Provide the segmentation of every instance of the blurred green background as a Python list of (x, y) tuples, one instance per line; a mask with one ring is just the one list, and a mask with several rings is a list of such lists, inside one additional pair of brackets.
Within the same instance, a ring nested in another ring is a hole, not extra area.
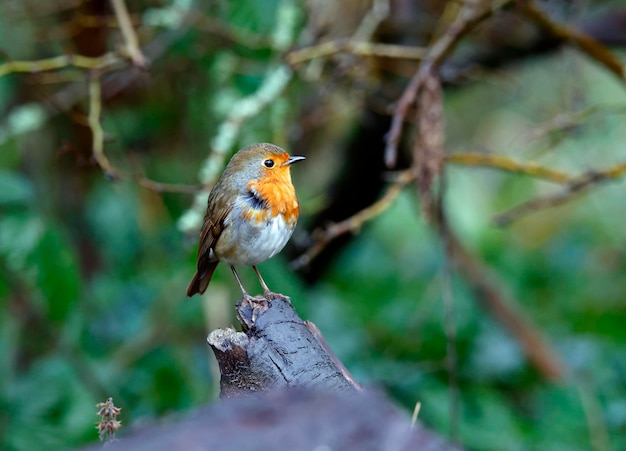
[[(214, 359), (204, 339), (210, 330), (236, 323), (233, 306), (240, 294), (228, 268), (220, 267), (205, 296), (185, 299), (185, 288), (195, 269), (197, 230), (183, 230), (181, 220), (193, 203), (192, 191), (158, 193), (133, 180), (138, 174), (159, 182), (197, 187), (199, 172), (235, 102), (256, 92), (282, 60), (285, 49), (352, 35), (371, 6), (367, 1), (345, 1), (343, 14), (331, 14), (316, 3), (292, 0), (174, 1), (127, 1), (141, 44), (152, 44), (150, 70), (124, 69), (103, 77), (102, 121), (107, 156), (124, 177), (119, 182), (106, 179), (91, 157), (91, 134), (87, 125), (86, 71), (68, 67), (58, 71), (8, 74), (0, 79), (0, 448), (8, 450), (61, 449), (96, 441), (96, 404), (113, 396), (125, 427), (216, 400), (219, 388)], [(618, 178), (567, 204), (534, 213), (503, 229), (492, 225), (494, 215), (528, 199), (562, 189), (550, 183), (487, 168), (447, 164), (445, 201), (451, 224), (469, 250), (487, 264), (497, 282), (552, 344), (570, 373), (562, 382), (548, 381), (530, 365), (515, 339), (479, 305), (462, 277), (448, 277), (442, 243), (420, 211), (414, 189), (406, 188), (395, 203), (339, 249), (314, 283), (305, 283), (290, 265), (286, 252), (259, 267), (271, 289), (290, 295), (300, 316), (316, 323), (340, 358), (361, 383), (382, 386), (409, 414), (420, 401), (420, 420), (443, 435), (450, 433), (471, 450), (545, 450), (626, 449), (626, 183)], [(621, 81), (570, 48), (562, 48), (473, 76), (472, 80), (445, 89), (446, 148), (449, 153), (474, 151), (503, 155), (576, 174), (626, 161), (626, 89)], [(297, 66), (285, 88), (262, 111), (242, 123), (227, 153), (255, 142), (272, 141), (308, 158), (292, 170), (303, 211), (294, 242), (305, 243), (308, 223), (333, 197), (332, 185), (349, 157), (343, 150), (354, 137), (361, 112), (366, 108), (390, 110), (415, 66), (374, 64), (371, 59), (337, 55)], [(0, 47), (4, 61), (41, 59), (68, 52), (96, 56), (123, 45), (109, 2), (13, 1), (0, 5)], [(385, 37), (393, 27), (398, 43), (421, 43), (413, 25), (431, 27), (441, 12), (435, 2), (393, 2)], [(458, 394), (450, 387), (442, 294), (451, 287), (456, 335)], [(564, 19), (579, 18), (620, 2), (567, 2)], [(549, 127), (556, 116), (590, 111), (566, 127)], [(471, 57), (486, 37), (465, 40), (457, 55)], [(256, 287), (252, 270), (239, 270), (247, 286)], [(499, 36), (493, 34), (487, 44), (497, 48)], [(382, 162), (384, 142), (374, 143)]]

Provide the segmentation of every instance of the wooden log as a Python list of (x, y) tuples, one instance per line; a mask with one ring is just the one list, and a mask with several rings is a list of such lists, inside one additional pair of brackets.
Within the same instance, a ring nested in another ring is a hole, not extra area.
[(266, 298), (242, 299), (237, 304), (237, 317), (241, 324), (243, 332), (238, 332), (233, 329), (219, 329), (210, 333), (207, 339), (218, 361), (221, 375), (221, 395), (222, 399), (283, 388), (293, 388), (320, 389), (349, 393), (361, 391), (361, 387), (350, 375), (329, 347), (315, 326), (300, 319), (291, 304), (290, 299), (284, 296), (272, 294)]
[[(362, 451), (460, 451), (457, 447), (449, 444), (445, 439), (419, 425), (412, 426), (408, 416), (389, 402), (382, 394), (372, 390), (352, 396), (329, 391), (288, 389), (263, 393), (256, 396), (235, 397), (213, 405), (203, 407), (183, 418), (179, 417), (171, 422), (161, 421), (121, 435), (118, 440), (107, 444), (105, 451), (166, 451), (175, 450), (198, 451), (274, 451), (278, 450), (301, 451), (323, 450)], [(89, 451), (102, 451), (101, 443), (88, 448)]]

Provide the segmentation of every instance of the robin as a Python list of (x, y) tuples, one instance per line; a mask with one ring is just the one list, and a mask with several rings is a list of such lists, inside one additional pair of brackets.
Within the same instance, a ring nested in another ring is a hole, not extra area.
[(209, 195), (207, 209), (200, 235), (197, 264), (197, 270), (187, 289), (189, 298), (197, 293), (204, 293), (219, 262), (222, 261), (230, 266), (244, 297), (250, 298), (237, 273), (235, 265), (252, 266), (266, 295), (271, 292), (255, 266), (272, 257), (282, 250), (293, 233), (299, 214), (299, 205), (291, 179), (290, 167), (293, 163), (306, 159), (302, 156), (290, 156), (284, 149), (272, 144), (263, 143), (251, 145), (237, 152), (232, 158)]

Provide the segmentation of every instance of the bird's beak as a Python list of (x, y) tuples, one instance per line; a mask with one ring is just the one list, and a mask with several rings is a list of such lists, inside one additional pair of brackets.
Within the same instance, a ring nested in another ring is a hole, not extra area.
[(283, 163), (283, 166), (289, 166), (294, 163), (306, 159), (304, 156), (290, 156), (288, 160)]

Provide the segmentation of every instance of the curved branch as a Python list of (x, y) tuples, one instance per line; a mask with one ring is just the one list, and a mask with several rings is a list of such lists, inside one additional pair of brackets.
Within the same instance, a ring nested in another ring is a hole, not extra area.
[(549, 33), (558, 38), (572, 43), (591, 58), (602, 65), (616, 76), (624, 83), (626, 80), (626, 74), (624, 66), (620, 60), (602, 44), (588, 34), (577, 29), (554, 21), (538, 7), (537, 7), (533, 1), (525, 0), (517, 3), (520, 11), (536, 24)]
[(527, 175), (538, 178), (557, 183), (566, 183), (572, 179), (571, 175), (567, 173), (534, 163), (522, 163), (503, 155), (492, 155), (473, 152), (467, 152), (463, 153), (457, 153), (446, 156), (446, 161), (449, 163), (472, 166), (483, 167), (487, 167)]
[(477, 25), (497, 11), (512, 2), (512, 0), (503, 0), (494, 5), (490, 1), (486, 2), (479, 0), (465, 0), (452, 24), (446, 28), (445, 32), (429, 47), (417, 71), (402, 94), (394, 111), (391, 128), (388, 135), (384, 158), (387, 167), (395, 167), (397, 155), (397, 147), (399, 143), (404, 122), (410, 107), (414, 102), (423, 83), (432, 75), (447, 56), (451, 53), (462, 38)]

